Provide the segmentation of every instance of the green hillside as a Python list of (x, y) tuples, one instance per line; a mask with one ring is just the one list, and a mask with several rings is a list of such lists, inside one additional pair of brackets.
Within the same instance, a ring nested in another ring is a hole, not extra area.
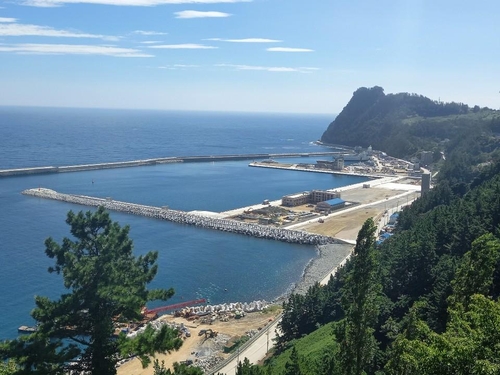
[(321, 141), (328, 144), (336, 144), (367, 147), (371, 145), (374, 149), (382, 150), (393, 156), (400, 157), (414, 156), (420, 150), (441, 150), (446, 149), (446, 143), (458, 135), (467, 136), (480, 134), (487, 138), (499, 130), (499, 123), (500, 112), (486, 108), (472, 107), (462, 103), (445, 103), (432, 100), (421, 95), (404, 93), (386, 95), (381, 87), (376, 86), (371, 88), (360, 88), (355, 91), (350, 101), (322, 135)]
[[(382, 119), (392, 118), (394, 126), (387, 135), (406, 134), (433, 133), (435, 138), (414, 135), (412, 147), (430, 142), (443, 150), (446, 156), (441, 162), (434, 188), (402, 211), (393, 236), (379, 245), (374, 242), (375, 223), (369, 218), (359, 233), (353, 256), (325, 286), (314, 285), (303, 295), (293, 295), (283, 304), (284, 312), (275, 354), (264, 366), (242, 365), (236, 374), (261, 375), (339, 375), (350, 374), (363, 375), (500, 374), (500, 122), (497, 111), (486, 109), (468, 109), (463, 105), (434, 103), (425, 98), (406, 94), (384, 95), (381, 88), (360, 89), (325, 134), (331, 133), (332, 128), (339, 127), (339, 134), (347, 134), (341, 126), (353, 118), (357, 119), (356, 124), (368, 131), (369, 125), (385, 123)], [(375, 125), (371, 134), (374, 148), (380, 148), (375, 141), (386, 142), (382, 137), (376, 138)], [(350, 143), (361, 145), (371, 137), (360, 137)], [(427, 103), (427, 111), (414, 109), (419, 102)], [(444, 110), (435, 116), (429, 116), (431, 111)], [(344, 138), (334, 143), (346, 143)], [(463, 111), (454, 114), (449, 111)]]
[(333, 334), (333, 322), (321, 327), (303, 338), (296, 340), (290, 344), (288, 348), (279, 355), (270, 358), (266, 363), (265, 368), (275, 374), (280, 374), (285, 372), (287, 365), (294, 359), (291, 359), (293, 349), (294, 347), (298, 355), (299, 366), (305, 371), (312, 373), (321, 373), (324, 366), (324, 362), (328, 360), (332, 354), (337, 351), (337, 346)]
[[(413, 375), (438, 374), (500, 374), (500, 200), (500, 157), (494, 152), (487, 164), (470, 166), (470, 179), (450, 184), (450, 180), (443, 178), (435, 188), (402, 212), (396, 234), (377, 247), (372, 240), (373, 221), (368, 220), (359, 234), (354, 256), (326, 286), (314, 285), (304, 296), (294, 295), (283, 305), (284, 311), (276, 354), (263, 366), (244, 365), (237, 374), (261, 375), (266, 374), (286, 375), (401, 374)], [(450, 165), (449, 171), (460, 170)]]

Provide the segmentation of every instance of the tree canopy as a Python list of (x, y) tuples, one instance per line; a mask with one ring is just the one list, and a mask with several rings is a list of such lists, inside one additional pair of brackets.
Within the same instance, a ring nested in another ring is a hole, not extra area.
[[(279, 357), (286, 356), (291, 347), (297, 348), (303, 374), (343, 374), (348, 373), (385, 374), (500, 374), (500, 364), (498, 332), (500, 313), (498, 308), (500, 293), (500, 151), (494, 147), (494, 143), (473, 132), (469, 135), (459, 132), (450, 140), (449, 151), (440, 171), (435, 187), (401, 212), (394, 236), (371, 249), (372, 258), (364, 258), (357, 252), (324, 286), (314, 285), (303, 295), (292, 295), (283, 305), (284, 309), (277, 349), (277, 357), (269, 359), (266, 368), (271, 369), (273, 364), (282, 362)], [(332, 324), (331, 334), (337, 344), (332, 346), (328, 355), (318, 347), (306, 360), (303, 353), (307, 350), (299, 344), (310, 336), (322, 330)], [(379, 89), (374, 93), (362, 93), (366, 100), (380, 100), (383, 96)], [(369, 285), (372, 290), (365, 299), (359, 298)], [(358, 273), (361, 264), (371, 266)], [(357, 356), (357, 350), (367, 357)]]
[(470, 138), (469, 147), (479, 142), (493, 142), (498, 148), (498, 140), (495, 136), (500, 122), (500, 112), (476, 106), (472, 108), (462, 103), (434, 101), (422, 95), (406, 93), (385, 94), (383, 88), (376, 86), (371, 88), (362, 87), (356, 90), (348, 103), (323, 134), (320, 141), (331, 144), (367, 147), (371, 145), (374, 149), (382, 150), (395, 157), (404, 157), (415, 156), (420, 150), (435, 151), (449, 151), (449, 147), (454, 148), (452, 140), (458, 137)]
[(132, 350), (144, 359), (144, 364), (148, 363), (148, 356), (157, 351), (176, 350), (182, 343), (165, 325), (159, 332), (146, 332), (151, 338), (134, 345), (122, 335), (118, 341), (115, 337), (116, 323), (142, 320), (141, 309), (151, 300), (166, 300), (174, 294), (173, 289), (148, 290), (147, 286), (154, 278), (157, 272), (157, 252), (149, 252), (136, 258), (133, 253), (133, 244), (129, 236), (129, 226), (121, 227), (117, 222), (113, 222), (103, 207), (94, 212), (68, 213), (66, 220), (74, 239), (64, 238), (61, 245), (49, 237), (45, 242), (45, 253), (56, 262), (48, 271), (61, 275), (67, 292), (56, 301), (37, 295), (35, 299), (36, 306), (32, 313), (38, 328), (34, 334), (1, 344), (0, 352), (3, 357), (17, 358), (18, 374), (61, 374), (69, 370), (85, 371), (95, 375), (114, 375), (121, 351), (129, 355)]

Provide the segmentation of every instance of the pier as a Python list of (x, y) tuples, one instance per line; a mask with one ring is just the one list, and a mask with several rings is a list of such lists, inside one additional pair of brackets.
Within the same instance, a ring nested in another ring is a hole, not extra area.
[(337, 242), (334, 238), (327, 236), (310, 233), (304, 231), (274, 227), (251, 223), (246, 223), (224, 218), (215, 218), (211, 216), (207, 216), (159, 207), (142, 205), (131, 203), (81, 195), (63, 194), (50, 189), (40, 188), (24, 190), (22, 194), (41, 198), (61, 201), (76, 204), (95, 207), (102, 206), (109, 210), (117, 211), (181, 224), (197, 226), (203, 228), (241, 234), (254, 237), (291, 243), (311, 245), (319, 245)]
[(191, 162), (204, 162), (227, 161), (266, 159), (278, 158), (297, 157), (326, 156), (334, 156), (339, 152), (314, 152), (312, 153), (277, 153), (271, 154), (267, 153), (251, 154), (218, 155), (198, 156), (172, 157), (157, 158), (128, 161), (91, 164), (87, 164), (68, 166), (48, 166), (28, 168), (10, 169), (0, 170), (0, 177), (4, 177), (28, 175), (46, 173), (55, 173), (74, 172), (105, 169), (122, 168), (144, 166), (150, 166), (159, 164)]

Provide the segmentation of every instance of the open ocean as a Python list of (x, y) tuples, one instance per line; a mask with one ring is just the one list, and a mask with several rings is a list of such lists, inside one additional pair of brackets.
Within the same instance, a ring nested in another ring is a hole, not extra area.
[[(44, 253), (44, 240), (50, 236), (59, 242), (70, 235), (65, 219), (69, 210), (77, 211), (91, 209), (81, 206), (24, 196), (19, 193), (26, 188), (45, 187), (61, 192), (106, 197), (135, 203), (160, 206), (167, 205), (174, 209), (222, 211), (279, 198), (283, 195), (307, 190), (333, 188), (361, 182), (364, 178), (247, 167), (249, 161), (175, 164), (69, 173), (0, 178), (0, 340), (16, 337), (19, 325), (34, 323), (29, 314), (34, 305), (34, 294), (57, 298), (64, 290), (61, 276), (46, 272), (52, 262)], [(0, 107), (0, 169), (97, 163), (175, 156), (263, 153), (310, 152), (326, 150), (312, 142), (320, 138), (334, 116), (311, 115), (154, 111), (124, 110)], [(262, 299), (270, 301), (288, 292), (300, 279), (306, 265), (316, 254), (314, 247), (288, 244), (180, 225), (111, 211), (112, 219), (130, 227), (136, 255), (152, 250), (159, 251), (159, 273), (150, 287), (173, 287), (177, 293), (172, 299), (155, 305), (169, 304), (204, 297), (212, 303), (247, 301)]]

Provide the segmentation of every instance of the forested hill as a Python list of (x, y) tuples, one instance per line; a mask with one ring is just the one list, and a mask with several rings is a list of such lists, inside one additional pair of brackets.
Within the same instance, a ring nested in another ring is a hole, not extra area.
[(384, 94), (383, 88), (377, 86), (370, 88), (363, 87), (356, 90), (351, 99), (321, 137), (321, 141), (325, 143), (367, 147), (371, 145), (375, 149), (383, 150), (392, 156), (401, 157), (410, 157), (422, 150), (434, 151), (443, 149), (444, 143), (457, 137), (469, 136), (473, 132), (475, 137), (479, 134), (487, 138), (493, 133), (500, 131), (500, 123), (494, 118), (499, 118), (500, 112), (486, 108), (481, 108), (477, 105), (472, 108), (462, 103), (446, 103), (435, 101), (421, 95), (405, 93), (391, 94)]

